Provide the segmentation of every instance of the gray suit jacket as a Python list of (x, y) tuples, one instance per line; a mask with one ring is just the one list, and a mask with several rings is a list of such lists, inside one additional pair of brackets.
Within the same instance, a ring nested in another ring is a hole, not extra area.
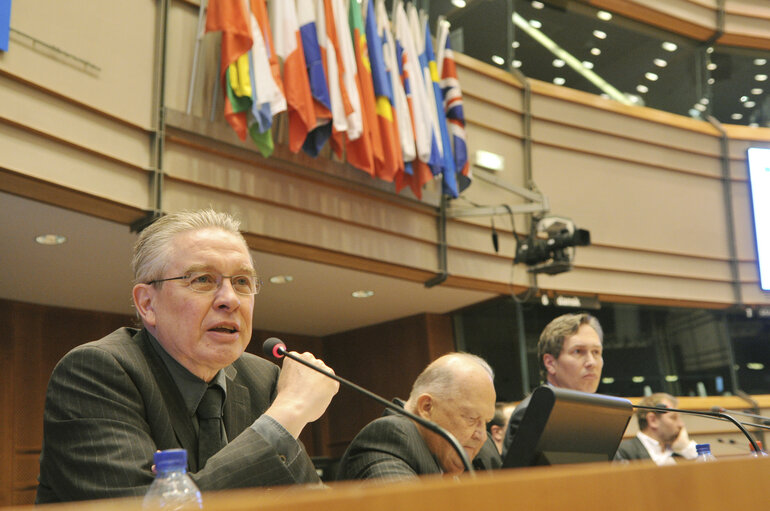
[(405, 478), (412, 478), (420, 475), (442, 473), (438, 463), (429, 450), (413, 421), (400, 415), (387, 415), (371, 422), (357, 434), (340, 461), (338, 479)]
[(644, 445), (636, 436), (622, 441), (614, 458), (616, 460), (628, 460), (651, 459), (649, 453)]
[(224, 422), (229, 444), (209, 459), (203, 469), (197, 466), (197, 438), (192, 419), (187, 412), (181, 395), (166, 367), (151, 345), (146, 331), (122, 328), (100, 340), (82, 345), (69, 352), (56, 366), (49, 381), (44, 413), (44, 438), (36, 503), (106, 498), (144, 494), (153, 479), (151, 469), (154, 451), (175, 448), (187, 449), (190, 474), (202, 491), (243, 487), (276, 485), (319, 481), (311, 462), (304, 450), (292, 473), (274, 448), (250, 426), (268, 408), (274, 397), (279, 370), (276, 365), (247, 353), (225, 369), (227, 384), (227, 398), (224, 408)]

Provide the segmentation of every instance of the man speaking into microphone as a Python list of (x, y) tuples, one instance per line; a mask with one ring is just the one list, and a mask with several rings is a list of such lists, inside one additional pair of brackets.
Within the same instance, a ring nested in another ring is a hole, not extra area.
[[(487, 439), (486, 424), (494, 416), (495, 404), (494, 374), (490, 366), (482, 358), (466, 353), (451, 353), (434, 360), (416, 379), (404, 409), (439, 426), (453, 435), (469, 459), (475, 459)], [(412, 478), (420, 475), (437, 474), (457, 475), (466, 470), (461, 457), (446, 439), (403, 415), (387, 414), (370, 423), (360, 431), (351, 443), (340, 462), (338, 479)]]

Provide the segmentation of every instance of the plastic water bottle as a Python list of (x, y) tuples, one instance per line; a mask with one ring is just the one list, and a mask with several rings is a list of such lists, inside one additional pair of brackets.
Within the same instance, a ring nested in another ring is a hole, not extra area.
[(697, 457), (695, 459), (696, 462), (705, 462), (716, 461), (716, 457), (711, 453), (710, 444), (696, 444)]
[(202, 502), (200, 490), (187, 473), (187, 453), (185, 449), (171, 449), (154, 453), (154, 461), (156, 468), (156, 477), (146, 494), (143, 503), (143, 509), (154, 509), (166, 511), (179, 510), (193, 510), (202, 509)]

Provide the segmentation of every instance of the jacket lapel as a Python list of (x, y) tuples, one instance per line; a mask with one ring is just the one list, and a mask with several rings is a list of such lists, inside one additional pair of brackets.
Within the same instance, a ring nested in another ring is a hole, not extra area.
[(249, 401), (249, 390), (235, 380), (238, 371), (231, 365), (224, 369), (227, 381), (227, 396), (224, 408), (223, 418), (228, 441), (231, 441), (242, 432), (245, 428), (250, 426), (251, 418), (250, 414), (251, 408)]

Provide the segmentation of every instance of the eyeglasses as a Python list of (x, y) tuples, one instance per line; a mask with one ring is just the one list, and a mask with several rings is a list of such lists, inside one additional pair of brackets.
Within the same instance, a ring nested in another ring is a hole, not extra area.
[(233, 288), (236, 293), (244, 295), (254, 295), (258, 294), (261, 288), (262, 282), (257, 276), (246, 274), (230, 276), (225, 276), (217, 273), (209, 272), (190, 272), (181, 276), (163, 279), (157, 279), (149, 282), (146, 284), (152, 284), (175, 280), (187, 280), (189, 288), (195, 292), (204, 293), (209, 293), (214, 292), (220, 289), (224, 278), (229, 279)]

